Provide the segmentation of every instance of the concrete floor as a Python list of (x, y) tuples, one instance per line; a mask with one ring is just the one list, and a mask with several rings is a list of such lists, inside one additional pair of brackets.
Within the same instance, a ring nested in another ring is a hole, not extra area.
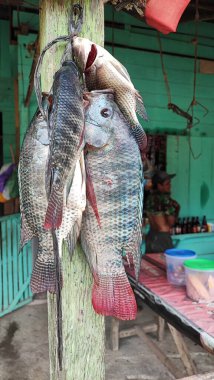
[[(47, 325), (47, 303), (39, 304), (32, 303), (2, 318), (0, 322), (0, 380), (49, 380), (49, 375), (48, 342)], [(105, 357), (106, 369), (106, 380), (124, 380), (128, 378), (133, 379), (160, 380), (169, 380), (174, 378), (150, 350), (147, 346), (143, 344), (138, 337), (134, 336), (129, 338), (120, 339), (120, 349), (116, 352), (111, 351), (109, 336), (110, 318), (106, 318), (106, 353)], [(214, 371), (214, 356), (207, 353), (200, 347), (191, 342), (189, 339), (185, 339), (193, 359), (197, 366), (198, 372), (202, 373)], [(185, 372), (182, 365), (168, 329), (166, 329), (163, 341), (157, 344), (167, 354), (178, 368), (180, 368), (181, 377), (185, 377)], [(121, 327), (129, 327), (134, 323), (141, 324), (154, 318), (154, 314), (145, 305), (142, 310), (138, 314), (137, 320), (133, 322), (122, 322)], [(155, 334), (154, 333), (149, 336), (157, 343)]]

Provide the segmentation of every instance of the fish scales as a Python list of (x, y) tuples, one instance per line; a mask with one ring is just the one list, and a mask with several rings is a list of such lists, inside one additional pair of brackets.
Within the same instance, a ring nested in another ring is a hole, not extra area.
[[(37, 255), (32, 274), (31, 281), (31, 289), (33, 293), (38, 293), (46, 291), (56, 293), (56, 279), (55, 256), (52, 234), (50, 230), (46, 230), (43, 226), (48, 203), (46, 192), (46, 167), (48, 159), (49, 149), (49, 141), (48, 136), (49, 132), (47, 123), (39, 111), (37, 111), (31, 122), (24, 138), (20, 155), (18, 175), (19, 174), (20, 203), (21, 217), (21, 248), (34, 237), (38, 237), (38, 246)], [(63, 205), (64, 215), (61, 227), (56, 232), (59, 249), (59, 256), (61, 257), (62, 242), (64, 239), (68, 241), (71, 255), (73, 253), (80, 230), (82, 212), (85, 206), (85, 177), (84, 164), (82, 159), (77, 163), (73, 177), (72, 186), (66, 184), (65, 188), (68, 194), (68, 202)], [(70, 244), (70, 235), (72, 232), (72, 244)]]
[(120, 110), (125, 118), (128, 122), (137, 141), (140, 149), (144, 154), (147, 144), (147, 138), (145, 133), (137, 118), (136, 111), (145, 119), (148, 119), (142, 98), (139, 93), (135, 88), (125, 67), (108, 52), (100, 46), (85, 38), (78, 37), (74, 37), (73, 44), (73, 52), (80, 67), (85, 74), (86, 83), (88, 90), (99, 90), (111, 88), (115, 91), (115, 100)]
[(83, 133), (84, 122), (83, 103), (82, 92), (77, 68), (73, 61), (65, 61), (60, 69), (55, 75), (53, 86), (53, 93), (52, 110), (48, 119), (51, 121), (51, 137), (48, 170), (49, 185), (47, 190), (48, 194), (48, 206), (45, 221), (45, 228), (59, 228), (62, 222), (63, 200), (64, 188), (69, 175), (71, 179), (76, 163), (79, 158), (81, 150), (81, 140)]
[[(59, 229), (56, 230), (56, 236), (58, 241), (59, 251), (59, 256), (62, 257), (62, 243), (63, 239), (66, 240), (69, 248), (70, 256), (72, 256), (78, 238), (80, 233), (82, 217), (82, 212), (84, 211), (86, 203), (86, 180), (84, 159), (82, 151), (79, 162), (77, 161), (73, 178), (72, 184), (69, 193), (67, 187), (70, 186), (69, 182), (64, 190), (65, 196), (64, 194), (63, 216), (62, 223)], [(67, 202), (65, 200), (68, 191)]]
[(28, 128), (24, 138), (20, 155), (18, 173), (20, 197), (21, 225), (21, 248), (30, 240), (34, 237), (38, 237), (38, 251), (31, 279), (31, 288), (34, 293), (42, 292), (48, 290), (51, 292), (55, 292), (55, 270), (54, 263), (53, 246), (51, 233), (43, 228), (44, 221), (47, 205), (47, 200), (45, 186), (45, 168), (48, 157), (49, 146), (48, 131), (48, 126), (41, 113), (37, 110)]
[(122, 319), (134, 319), (137, 311), (135, 298), (125, 272), (122, 257), (125, 253), (129, 261), (133, 260), (137, 276), (140, 266), (140, 248), (142, 240), (141, 230), (143, 199), (143, 175), (141, 158), (138, 146), (114, 100), (112, 93), (104, 94), (97, 92), (93, 92), (87, 96), (90, 102), (85, 115), (85, 141), (88, 145), (85, 158), (86, 170), (90, 177), (90, 183), (86, 186), (93, 186), (96, 198), (96, 203), (100, 220), (100, 227), (89, 198), (87, 200), (86, 209), (83, 215), (81, 234), (81, 242), (94, 276), (94, 283), (92, 293), (92, 300), (95, 311), (104, 315), (110, 315)]

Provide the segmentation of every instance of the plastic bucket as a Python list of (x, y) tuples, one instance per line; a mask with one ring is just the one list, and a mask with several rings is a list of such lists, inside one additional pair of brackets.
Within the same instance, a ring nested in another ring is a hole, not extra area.
[(184, 261), (185, 274), (186, 282), (186, 288), (187, 296), (193, 300), (199, 302), (214, 302), (214, 260), (202, 259), (197, 259), (195, 260), (188, 260)]
[(179, 249), (169, 249), (165, 251), (166, 264), (167, 272), (167, 279), (171, 284), (179, 286), (184, 286), (185, 284), (185, 272), (183, 264), (185, 260), (190, 259), (194, 259), (196, 258), (196, 254), (195, 252), (191, 250)]

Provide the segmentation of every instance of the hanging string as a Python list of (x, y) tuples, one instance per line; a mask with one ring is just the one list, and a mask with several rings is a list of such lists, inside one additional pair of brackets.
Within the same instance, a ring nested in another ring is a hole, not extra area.
[[(171, 94), (168, 77), (165, 69), (163, 57), (163, 53), (161, 40), (159, 31), (157, 33), (160, 51), (160, 55), (162, 70), (168, 98), (168, 108), (171, 109), (180, 116), (185, 117), (187, 120), (187, 127), (190, 132), (190, 128), (191, 130), (194, 115), (193, 114), (193, 109), (191, 109), (191, 114), (188, 114), (189, 108), (187, 112), (184, 111), (176, 105), (172, 103), (171, 98)], [(201, 153), (197, 156), (195, 156), (191, 145), (191, 137), (189, 132), (188, 137), (188, 143), (191, 154), (193, 158), (193, 159), (197, 159), (200, 157)], [(195, 92), (196, 90), (196, 78), (195, 76), (194, 84)], [(197, 69), (197, 61), (195, 64), (195, 72)], [(195, 52), (195, 57), (197, 57), (197, 49)], [(198, 17), (199, 19), (199, 14)]]
[[(194, 71), (193, 90), (193, 97), (191, 102), (188, 108), (187, 113), (191, 107), (192, 111), (192, 114), (194, 118), (194, 106), (198, 105), (202, 107), (205, 110), (204, 117), (207, 115), (208, 111), (208, 109), (203, 105), (196, 100), (196, 86), (197, 74), (198, 54), (198, 31), (199, 13), (198, 6), (199, 0), (196, 0), (195, 22), (195, 37), (193, 40), (194, 46), (195, 44), (194, 53)], [(194, 125), (199, 124), (200, 120), (196, 118), (199, 121)]]
[[(195, 36), (193, 42), (195, 44), (194, 51), (194, 71), (193, 90), (193, 97), (191, 102), (188, 108), (187, 113), (191, 108), (192, 119), (194, 119), (195, 118), (194, 113), (194, 106), (198, 104), (199, 104), (196, 100), (196, 93), (197, 73), (197, 66), (198, 60), (197, 62), (198, 52), (198, 28), (199, 14), (199, 10), (198, 5), (199, 1), (197, 0), (196, 0), (195, 7)], [(198, 159), (201, 155), (201, 153), (199, 153), (196, 157), (194, 153), (191, 142), (191, 132), (189, 127), (188, 139), (188, 143), (190, 151), (191, 154), (194, 160)], [(198, 121), (194, 125), (198, 124), (200, 121), (196, 118)], [(205, 107), (201, 105), (204, 109)]]
[(168, 104), (169, 104), (173, 103), (171, 101), (171, 95), (169, 83), (167, 73), (166, 73), (163, 59), (163, 55), (162, 44), (160, 36), (160, 34), (161, 33), (157, 32), (158, 42), (159, 43), (160, 55), (161, 64), (164, 80), (166, 88), (168, 100)]
[(158, 38), (160, 53), (160, 55), (162, 70), (163, 75), (167, 93), (168, 101), (168, 109), (172, 110), (174, 112), (178, 115), (187, 119), (188, 127), (192, 126), (192, 116), (187, 112), (186, 112), (179, 107), (175, 104), (172, 103), (171, 99), (171, 95), (168, 77), (165, 68), (163, 58), (163, 53), (161, 40), (159, 31), (157, 34)]

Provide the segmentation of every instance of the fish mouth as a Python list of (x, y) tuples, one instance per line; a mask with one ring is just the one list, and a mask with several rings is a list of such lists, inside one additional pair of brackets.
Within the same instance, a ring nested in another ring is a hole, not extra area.
[(83, 97), (84, 100), (90, 100), (90, 98), (92, 98), (97, 97), (103, 94), (107, 94), (112, 95), (114, 96), (114, 92), (115, 93), (113, 89), (109, 88), (110, 89), (96, 90), (89, 92), (84, 92)]
[[(102, 148), (104, 147), (98, 147), (91, 145), (87, 143), (85, 146), (85, 150), (88, 151), (98, 151)], [(106, 143), (105, 146), (107, 145)]]

